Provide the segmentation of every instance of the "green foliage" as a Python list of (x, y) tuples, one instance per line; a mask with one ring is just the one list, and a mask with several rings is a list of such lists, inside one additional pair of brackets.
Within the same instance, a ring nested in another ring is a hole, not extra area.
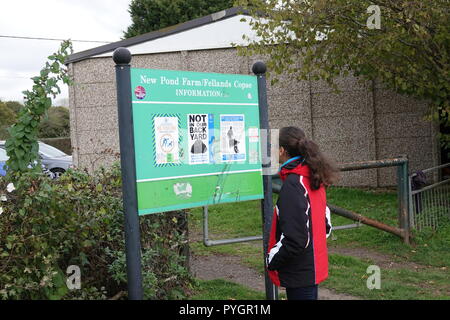
[(124, 38), (128, 38), (174, 25), (194, 19), (232, 7), (234, 0), (133, 0), (128, 8), (132, 19), (132, 24), (127, 30), (124, 34)]
[[(38, 138), (51, 138), (68, 137), (70, 134), (70, 123), (69, 110), (64, 107), (50, 107), (45, 114), (42, 115), (40, 123), (38, 127)], [(20, 102), (14, 101), (0, 102), (0, 139), (5, 140), (10, 137), (8, 132), (8, 128), (15, 123), (20, 110), (24, 107)]]
[(12, 110), (16, 115), (18, 114), (20, 110), (23, 106), (24, 105), (19, 102), (15, 101), (8, 101), (4, 102), (8, 108)]
[[(120, 169), (117, 164), (107, 170), (102, 169), (91, 176), (81, 171), (70, 170), (58, 180), (50, 180), (40, 173), (28, 172), (22, 174), (14, 184), (16, 189), (11, 192), (7, 191), (7, 179), (0, 177), (0, 196), (6, 196), (6, 201), (0, 201), (0, 285), (0, 299), (104, 299), (126, 290), (125, 252)], [(184, 298), (184, 289), (189, 286), (190, 277), (183, 265), (184, 257), (180, 254), (186, 235), (179, 227), (180, 212), (144, 216), (140, 219), (141, 231), (144, 289), (146, 299)], [(81, 270), (81, 290), (68, 290), (66, 284), (66, 270), (69, 265), (78, 265)]]
[[(57, 82), (61, 81), (67, 84), (71, 82), (63, 63), (72, 51), (72, 46), (70, 41), (64, 41), (58, 51), (49, 57), (44, 67), (38, 76), (32, 78), (34, 84), (31, 91), (24, 91), (25, 106), (19, 112), (17, 121), (9, 130), (10, 137), (6, 143), (6, 150), (9, 157), (7, 164), (9, 168), (8, 175), (13, 176), (30, 170), (27, 166), (39, 162), (37, 137), (39, 130), (39, 125), (42, 117), (51, 106), (52, 102), (51, 98), (54, 97), (61, 92)], [(34, 166), (34, 170), (41, 170), (39, 166)]]
[(70, 126), (69, 109), (62, 107), (51, 107), (43, 118), (38, 128), (38, 134), (39, 138), (49, 138), (68, 137), (70, 134)]
[[(275, 74), (285, 72), (293, 74), (299, 79), (324, 80), (336, 88), (334, 80), (338, 77), (348, 75), (350, 71), (363, 79), (380, 80), (387, 87), (399, 93), (426, 100), (431, 102), (430, 117), (445, 119), (446, 125), (450, 125), (448, 115), (450, 111), (450, 64), (450, 36), (449, 27), (450, 13), (447, 0), (317, 0), (309, 1), (287, 0), (241, 0), (236, 2), (249, 10), (255, 19), (249, 22), (260, 39), (250, 41), (249, 47), (240, 48), (240, 52), (247, 55), (262, 54), (268, 57), (268, 69)], [(369, 5), (378, 5), (381, 10), (381, 29), (369, 29), (366, 24), (372, 13), (366, 13)]]

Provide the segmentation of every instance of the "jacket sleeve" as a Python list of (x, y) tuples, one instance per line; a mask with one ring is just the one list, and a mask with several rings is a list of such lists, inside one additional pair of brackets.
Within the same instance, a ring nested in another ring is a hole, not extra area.
[(326, 230), (326, 238), (327, 238), (331, 235), (332, 229), (331, 218), (331, 214), (330, 210), (327, 205), (326, 208), (325, 222)]
[(269, 252), (267, 260), (268, 270), (277, 270), (289, 262), (292, 258), (301, 254), (308, 247), (310, 242), (309, 225), (309, 205), (306, 191), (299, 181), (299, 175), (290, 175), (283, 184), (280, 193), (277, 205), (279, 214), (278, 226), (281, 232), (280, 240)]

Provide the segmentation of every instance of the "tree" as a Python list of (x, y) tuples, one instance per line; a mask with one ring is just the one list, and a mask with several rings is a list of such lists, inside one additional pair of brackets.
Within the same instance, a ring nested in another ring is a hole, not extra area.
[(124, 34), (124, 38), (128, 38), (181, 23), (232, 7), (234, 0), (132, 0), (128, 10), (132, 19), (132, 23)]
[(8, 136), (8, 134), (7, 129), (14, 123), (16, 119), (16, 115), (13, 110), (12, 110), (8, 107), (6, 103), (0, 101), (0, 140), (5, 140)]
[[(268, 56), (267, 66), (275, 75), (285, 72), (295, 75), (297, 79), (325, 80), (335, 88), (334, 79), (340, 75), (346, 76), (351, 72), (363, 79), (382, 81), (386, 87), (399, 93), (430, 101), (430, 118), (443, 120), (445, 126), (449, 126), (449, 111), (450, 71), (449, 66), (450, 46), (450, 34), (449, 30), (450, 12), (447, 0), (257, 0), (238, 0), (238, 4), (249, 10), (253, 19), (249, 22), (260, 38), (256, 40), (248, 39), (250, 46), (240, 48), (240, 52), (247, 55), (262, 54)], [(442, 140), (450, 145), (449, 135)]]
[(49, 138), (68, 137), (70, 134), (70, 123), (69, 112), (66, 108), (62, 107), (52, 107), (48, 109), (46, 116), (45, 114), (42, 119), (38, 129), (39, 133), (38, 134), (39, 138)]
[(23, 106), (24, 105), (19, 102), (15, 101), (6, 101), (5, 103), (7, 107), (13, 111), (16, 115), (18, 114), (20, 110)]
[[(23, 108), (21, 108), (17, 117), (17, 122), (12, 126), (8, 130), (10, 136), (7, 140), (5, 146), (9, 159), (6, 164), (9, 168), (8, 175), (16, 178), (25, 172), (30, 170), (29, 165), (40, 161), (38, 153), (38, 143), (37, 138), (39, 125), (43, 116), (52, 105), (52, 101), (61, 91), (58, 83), (70, 84), (71, 80), (64, 64), (67, 58), (72, 52), (72, 43), (69, 41), (63, 41), (57, 52), (50, 56), (38, 76), (31, 78), (33, 85), (31, 90), (23, 91), (25, 104)], [(31, 170), (41, 171), (40, 165), (32, 166)]]

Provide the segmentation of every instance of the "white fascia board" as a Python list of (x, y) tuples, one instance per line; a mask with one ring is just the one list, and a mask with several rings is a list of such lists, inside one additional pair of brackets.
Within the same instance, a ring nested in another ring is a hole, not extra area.
[[(199, 50), (222, 48), (232, 48), (232, 44), (243, 45), (247, 45), (249, 41), (244, 41), (241, 37), (245, 34), (252, 40), (257, 39), (255, 31), (251, 29), (249, 22), (251, 17), (242, 15), (239, 15), (188, 30), (171, 35), (166, 36), (128, 47), (132, 55), (172, 52)], [(112, 52), (108, 52), (103, 54), (94, 57), (105, 57), (112, 56)], [(245, 22), (239, 21), (245, 17)]]

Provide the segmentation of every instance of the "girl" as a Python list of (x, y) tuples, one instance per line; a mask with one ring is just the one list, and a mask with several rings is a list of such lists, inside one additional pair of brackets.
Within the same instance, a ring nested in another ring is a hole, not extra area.
[(337, 175), (337, 171), (334, 166), (319, 150), (318, 146), (311, 140), (307, 138), (302, 130), (296, 127), (285, 127), (280, 130), (279, 139), (279, 159), (282, 164), (279, 173), (280, 177), (283, 182), (275, 208), (269, 243), (269, 250), (267, 258), (267, 266), (271, 280), (276, 285), (285, 287), (288, 300), (316, 300), (318, 296), (318, 289), (317, 285), (328, 277), (328, 258), (326, 240), (331, 231), (329, 211), (326, 205), (326, 195), (325, 188), (334, 182)]

